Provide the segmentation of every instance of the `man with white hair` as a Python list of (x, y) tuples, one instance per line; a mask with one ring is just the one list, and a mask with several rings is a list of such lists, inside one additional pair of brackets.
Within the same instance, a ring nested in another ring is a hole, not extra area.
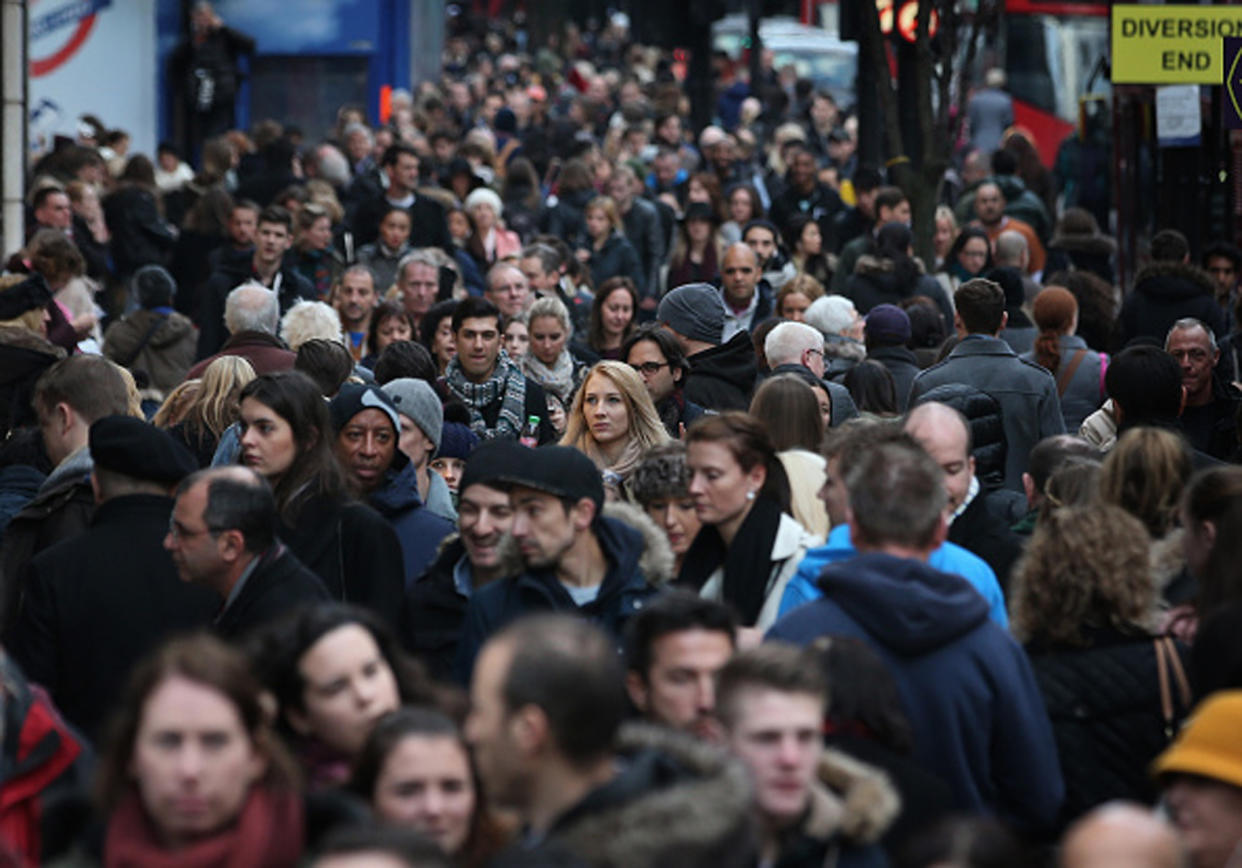
[(828, 396), (831, 406), (831, 422), (834, 426), (857, 415), (858, 411), (848, 390), (843, 385), (825, 380), (824, 337), (817, 329), (804, 323), (783, 322), (771, 330), (764, 342), (764, 354), (773, 375), (793, 374), (824, 390)]
[(764, 348), (765, 357), (772, 369), (782, 366), (794, 364), (807, 368), (818, 378), (822, 378), (824, 371), (823, 346), (824, 338), (817, 329), (806, 324), (792, 321), (781, 323), (771, 330), (765, 339)]
[(308, 175), (326, 181), (339, 193), (347, 187), (351, 180), (351, 169), (349, 161), (339, 148), (327, 141), (314, 148), (312, 153), (313, 159), (306, 161), (304, 167)]
[(865, 322), (850, 299), (840, 295), (828, 295), (815, 300), (804, 313), (804, 322), (820, 331), (824, 340), (825, 376), (834, 379), (843, 375), (867, 355), (863, 341)]
[(255, 282), (246, 282), (232, 290), (226, 298), (223, 321), (231, 336), (219, 352), (202, 360), (188, 371), (187, 379), (199, 378), (211, 362), (224, 355), (245, 357), (259, 374), (292, 369), (296, 357), (277, 336), (280, 312), (276, 293)]
[(254, 282), (273, 291), (282, 310), (286, 310), (299, 300), (317, 298), (314, 285), (284, 259), (293, 241), (293, 221), (289, 211), (278, 205), (270, 205), (259, 212), (252, 256), (238, 259), (224, 256), (216, 269), (199, 291), (201, 299), (197, 323), (200, 328), (197, 353), (200, 358), (218, 352), (228, 337), (224, 317), (227, 295), (242, 283)]
[(279, 336), (295, 354), (303, 344), (316, 339), (344, 342), (341, 320), (337, 310), (325, 302), (313, 301), (303, 301), (291, 308), (281, 319)]

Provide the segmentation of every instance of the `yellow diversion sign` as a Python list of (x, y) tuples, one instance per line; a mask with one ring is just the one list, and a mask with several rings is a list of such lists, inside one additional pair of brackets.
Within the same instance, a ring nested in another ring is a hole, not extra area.
[(1220, 84), (1224, 81), (1223, 37), (1242, 37), (1242, 5), (1222, 6), (1115, 4), (1111, 12), (1112, 82), (1118, 84)]

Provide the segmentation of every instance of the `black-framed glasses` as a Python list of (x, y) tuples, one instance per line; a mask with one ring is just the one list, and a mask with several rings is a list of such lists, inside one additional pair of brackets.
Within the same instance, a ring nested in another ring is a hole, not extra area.
[(201, 530), (189, 530), (180, 525), (175, 519), (175, 517), (170, 516), (168, 527), (168, 533), (175, 539), (191, 539), (205, 534), (214, 535), (221, 533), (222, 529), (212, 527), (208, 526)]
[(630, 364), (633, 369), (641, 374), (656, 374), (661, 368), (668, 367), (670, 363), (660, 363), (652, 361), (648, 361), (640, 364)]

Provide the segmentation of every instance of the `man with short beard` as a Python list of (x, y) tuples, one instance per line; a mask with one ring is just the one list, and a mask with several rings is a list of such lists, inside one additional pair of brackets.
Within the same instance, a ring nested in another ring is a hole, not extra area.
[(334, 292), (332, 305), (339, 314), (343, 331), (348, 339), (350, 352), (356, 362), (363, 357), (366, 337), (377, 298), (373, 271), (366, 265), (356, 264), (345, 269)]
[(458, 534), (448, 539), (426, 572), (408, 591), (402, 617), (402, 633), (406, 646), (427, 665), (432, 677), (443, 679), (450, 677), (467, 607), (473, 594), (493, 582), (520, 570), (520, 562), (510, 534), (514, 516), (507, 485), (498, 479), (525, 455), (523, 448), (511, 441), (500, 440), (482, 444), (469, 457), (459, 485)]

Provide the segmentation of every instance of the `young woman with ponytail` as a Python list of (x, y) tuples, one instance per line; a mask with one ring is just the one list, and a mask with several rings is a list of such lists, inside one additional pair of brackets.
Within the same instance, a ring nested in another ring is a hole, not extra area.
[(1039, 331), (1032, 352), (1021, 355), (1023, 359), (1034, 362), (1049, 370), (1056, 380), (1066, 431), (1077, 432), (1085, 418), (1099, 408), (1106, 398), (1104, 380), (1108, 362), (1107, 355), (1089, 349), (1085, 341), (1076, 334), (1078, 322), (1078, 305), (1075, 296), (1067, 289), (1057, 286), (1047, 286), (1036, 296), (1033, 305), (1033, 318)]

